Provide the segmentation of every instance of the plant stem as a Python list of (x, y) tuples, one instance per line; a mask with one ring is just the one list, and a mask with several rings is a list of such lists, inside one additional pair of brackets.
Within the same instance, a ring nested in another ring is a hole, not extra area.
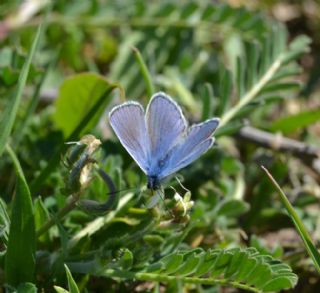
[(66, 215), (75, 208), (79, 199), (79, 194), (77, 194), (71, 196), (71, 199), (64, 208), (63, 208), (53, 217), (49, 220), (42, 226), (36, 231), (37, 238), (38, 237), (39, 237), (44, 233), (46, 232), (60, 220), (64, 218), (65, 214)]
[[(122, 18), (100, 17), (83, 17), (85, 16), (77, 17), (78, 16), (72, 17), (52, 13), (48, 19), (48, 24), (58, 24), (62, 26), (82, 26), (95, 28), (96, 27), (120, 28), (129, 26), (143, 28), (156, 28), (160, 27), (178, 29), (203, 29), (215, 32), (215, 35), (221, 34), (221, 32), (227, 33), (225, 32), (228, 27), (231, 31), (235, 31), (239, 33), (246, 39), (252, 38), (253, 34), (249, 32), (243, 31), (234, 27), (226, 25), (227, 24), (213, 23), (212, 21), (200, 20), (196, 22), (191, 22), (185, 19), (170, 19), (167, 17), (149, 17), (151, 18), (141, 17)], [(38, 25), (42, 20), (38, 17), (34, 17), (34, 18), (19, 28)]]
[(146, 281), (165, 282), (169, 282), (178, 280), (187, 283), (197, 284), (212, 285), (230, 286), (231, 287), (242, 289), (252, 292), (256, 292), (257, 293), (262, 292), (258, 289), (235, 281), (230, 281), (226, 279), (201, 278), (197, 277), (185, 277), (177, 275), (178, 276), (170, 276), (162, 274), (150, 273), (137, 273), (125, 271), (119, 271), (111, 269), (108, 269), (102, 273), (109, 277), (114, 277), (128, 279), (133, 279)]
[(146, 91), (148, 98), (152, 98), (151, 97), (155, 92), (154, 86), (152, 80), (151, 75), (142, 57), (140, 52), (136, 47), (132, 47), (132, 48), (134, 55), (135, 58), (138, 64), (139, 64), (140, 70), (144, 79), (146, 88)]
[(261, 167), (268, 177), (277, 190), (280, 196), (280, 198), (293, 222), (302, 240), (309, 255), (313, 261), (315, 266), (319, 273), (320, 273), (320, 255), (318, 251), (314, 245), (310, 236), (302, 221), (299, 217), (295, 210), (287, 198), (285, 194), (279, 185), (268, 170), (263, 166), (261, 166)]
[(225, 125), (231, 120), (232, 120), (237, 113), (245, 106), (251, 102), (261, 90), (272, 78), (281, 66), (282, 62), (283, 55), (281, 54), (273, 63), (268, 70), (254, 86), (252, 87), (250, 91), (246, 93), (243, 97), (240, 97), (239, 102), (223, 115), (220, 122), (220, 128)]
[(134, 194), (135, 193), (129, 193), (124, 196), (121, 197), (115, 210), (110, 211), (109, 213), (103, 216), (101, 216), (88, 223), (69, 240), (68, 247), (70, 248), (77, 244), (79, 240), (83, 238), (84, 237), (89, 237), (98, 231), (104, 226), (108, 225), (116, 216), (121, 209), (124, 208), (127, 203), (133, 198)]

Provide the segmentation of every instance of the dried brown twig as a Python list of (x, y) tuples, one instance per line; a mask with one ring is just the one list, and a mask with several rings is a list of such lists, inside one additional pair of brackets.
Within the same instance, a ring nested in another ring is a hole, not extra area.
[(278, 151), (289, 153), (297, 157), (307, 164), (312, 164), (315, 159), (320, 159), (320, 149), (314, 146), (306, 144), (306, 143), (291, 139), (278, 134), (274, 134), (254, 128), (249, 126), (245, 126), (235, 135), (242, 140), (248, 141), (263, 147)]

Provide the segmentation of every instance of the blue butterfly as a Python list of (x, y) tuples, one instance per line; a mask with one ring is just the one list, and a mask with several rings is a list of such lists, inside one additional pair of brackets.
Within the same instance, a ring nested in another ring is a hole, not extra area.
[(131, 101), (122, 104), (112, 109), (109, 115), (110, 124), (122, 144), (128, 152), (147, 176), (148, 180), (147, 187), (152, 190), (159, 189), (161, 181), (165, 178), (191, 163), (198, 158), (210, 148), (214, 142), (213, 134), (219, 124), (219, 118), (213, 118), (202, 123), (194, 125), (188, 128), (187, 122), (178, 104), (170, 97), (164, 93), (158, 92), (152, 96), (145, 113), (143, 108), (139, 103)]

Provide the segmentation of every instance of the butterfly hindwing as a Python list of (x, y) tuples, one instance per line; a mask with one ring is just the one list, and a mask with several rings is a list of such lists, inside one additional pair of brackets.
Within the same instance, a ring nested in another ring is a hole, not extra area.
[(219, 119), (213, 118), (202, 123), (195, 125), (190, 128), (186, 137), (181, 143), (174, 147), (171, 153), (169, 158), (169, 162), (166, 167), (161, 173), (161, 177), (165, 177), (188, 165), (199, 157), (211, 146), (213, 142), (210, 138), (217, 127), (219, 123)]
[(202, 155), (210, 148), (211, 148), (214, 142), (214, 138), (209, 138), (204, 141), (195, 147), (191, 153), (187, 156), (182, 158), (179, 162), (175, 162), (175, 164), (170, 166), (170, 167), (163, 171), (159, 177), (160, 180), (174, 173), (190, 164), (197, 159)]
[(139, 103), (132, 102), (128, 102), (116, 107), (110, 112), (109, 117), (110, 123), (112, 127), (119, 139), (122, 144), (133, 158), (142, 170), (147, 174), (149, 165), (149, 156), (150, 152), (149, 143), (149, 139), (146, 126), (145, 117), (144, 111), (142, 107)]
[(219, 123), (219, 119), (215, 118), (213, 118), (202, 123), (194, 125), (190, 128), (186, 137), (184, 141), (178, 146), (177, 145), (177, 149), (172, 155), (172, 160), (178, 162), (184, 157), (188, 156), (198, 144), (202, 143), (203, 141), (212, 136)]

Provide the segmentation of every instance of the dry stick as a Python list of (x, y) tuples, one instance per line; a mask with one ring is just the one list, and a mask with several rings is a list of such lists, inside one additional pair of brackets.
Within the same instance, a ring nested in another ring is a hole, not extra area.
[(306, 163), (312, 163), (313, 160), (320, 158), (320, 149), (314, 146), (288, 138), (282, 136), (257, 129), (249, 126), (244, 126), (235, 136), (263, 147), (290, 153), (304, 161)]

